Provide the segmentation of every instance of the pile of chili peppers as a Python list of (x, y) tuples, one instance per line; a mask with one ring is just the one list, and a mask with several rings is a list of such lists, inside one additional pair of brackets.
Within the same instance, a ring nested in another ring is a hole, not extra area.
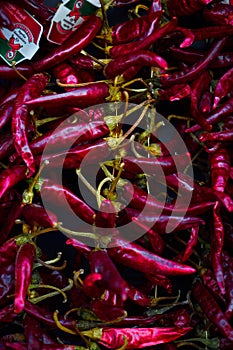
[[(142, 349), (218, 349), (225, 350), (233, 348), (233, 160), (231, 151), (233, 135), (233, 2), (216, 0), (125, 0), (101, 1), (101, 8), (87, 18), (78, 29), (59, 46), (48, 42), (46, 36), (56, 9), (45, 5), (43, 1), (26, 0), (10, 1), (25, 9), (43, 24), (44, 30), (39, 51), (32, 59), (11, 67), (0, 61), (0, 339), (0, 349)], [(184, 141), (192, 161), (194, 184), (188, 169), (184, 167), (186, 154), (180, 153), (173, 135), (167, 135), (167, 144), (162, 143), (159, 136), (163, 129), (163, 123), (158, 123), (155, 117), (147, 118), (144, 129), (140, 128), (140, 122), (148, 110), (160, 113), (174, 126)], [(126, 107), (133, 103), (144, 111), (133, 126), (126, 128), (128, 108), (119, 117), (114, 114), (105, 116), (100, 104), (124, 102)], [(71, 227), (56, 214), (62, 210), (61, 197), (64, 196), (75, 214), (92, 227), (92, 232), (83, 232), (83, 227)], [(87, 181), (80, 164), (91, 150), (87, 171), (98, 165), (97, 192)], [(87, 203), (79, 192), (78, 179), (84, 183), (93, 201), (98, 201), (99, 211)], [(131, 242), (120, 236), (121, 225), (132, 222)], [(177, 196), (181, 196), (184, 204), (187, 194), (192, 196), (189, 208), (180, 207), (173, 213)], [(11, 29), (13, 25), (0, 5), (0, 26)], [(56, 170), (63, 166), (63, 186), (58, 183)], [(42, 162), (42, 154), (49, 141), (51, 151)], [(47, 200), (55, 210), (50, 212), (44, 207), (42, 198)], [(176, 229), (167, 234), (166, 227), (170, 219)], [(97, 164), (100, 154), (106, 155), (106, 161)], [(139, 215), (146, 204), (150, 206), (149, 212)], [(107, 227), (114, 233), (108, 236), (103, 232)], [(90, 246), (83, 241), (83, 236), (91, 240)], [(177, 174), (176, 163), (184, 170)], [(71, 142), (73, 146), (66, 152), (66, 145)], [(167, 150), (172, 148), (177, 151), (172, 155)], [(159, 169), (163, 169), (164, 177), (160, 177)], [(113, 147), (123, 141), (123, 147)], [(43, 169), (46, 169), (47, 178), (43, 177)], [(121, 209), (128, 200), (128, 205)]]

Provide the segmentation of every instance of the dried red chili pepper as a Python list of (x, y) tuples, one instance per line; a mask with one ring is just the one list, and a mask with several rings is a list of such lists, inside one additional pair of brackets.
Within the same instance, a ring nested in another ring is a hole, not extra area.
[(71, 91), (64, 93), (49, 95), (42, 96), (28, 101), (27, 105), (29, 108), (42, 107), (46, 108), (53, 107), (70, 106), (82, 108), (90, 106), (96, 104), (102, 103), (106, 100), (104, 99), (109, 96), (109, 85), (104, 82), (98, 82), (94, 83), (91, 83), (87, 85), (78, 87)]
[(17, 195), (14, 200), (7, 214), (4, 218), (4, 222), (0, 225), (0, 245), (2, 244), (8, 239), (9, 235), (15, 224), (15, 220), (19, 218), (21, 213), (21, 196)]
[(168, 67), (167, 62), (160, 56), (153, 52), (146, 50), (138, 50), (137, 52), (129, 53), (126, 54), (111, 60), (104, 68), (103, 72), (106, 77), (110, 79), (120, 74), (121, 74), (127, 69), (135, 65), (140, 67), (149, 66), (158, 66), (163, 69), (167, 69)]
[(11, 132), (7, 131), (9, 132), (3, 132), (1, 133), (0, 146), (0, 161), (8, 157), (13, 153), (15, 149), (14, 147), (14, 143)]
[(151, 34), (147, 36), (144, 40), (140, 41), (113, 46), (110, 46), (106, 48), (107, 53), (112, 57), (118, 57), (125, 54), (147, 49), (154, 43), (164, 36), (166, 34), (174, 30), (177, 23), (177, 19), (175, 18), (171, 18), (173, 19), (162, 27), (156, 30)]
[(216, 4), (216, 3), (210, 8), (205, 8), (203, 12), (203, 17), (206, 22), (212, 23), (218, 25), (227, 24), (232, 25), (233, 23), (232, 19), (233, 17), (233, 6), (229, 4), (224, 3), (220, 3)]
[(12, 129), (12, 133), (14, 140), (14, 144), (17, 152), (22, 158), (27, 166), (29, 170), (29, 176), (35, 171), (34, 159), (31, 151), (29, 146), (28, 135), (29, 113), (28, 107), (24, 104), (30, 99), (38, 97), (43, 91), (47, 84), (49, 80), (48, 75), (40, 73), (32, 76), (20, 89), (15, 101), (12, 116), (12, 124), (11, 122)]
[(26, 172), (27, 174), (27, 167), (23, 165), (14, 165), (6, 169), (4, 169), (0, 174), (0, 198), (11, 188), (15, 185), (21, 181), (26, 179), (27, 177)]
[(233, 136), (233, 131), (223, 131), (219, 132), (214, 132), (206, 134), (202, 134), (199, 136), (199, 140), (202, 142), (211, 141), (209, 142), (215, 141), (228, 142), (232, 140)]
[[(43, 151), (46, 145), (48, 146), (47, 151), (52, 152), (56, 151), (56, 153), (67, 145), (73, 145), (73, 147), (88, 142), (92, 142), (109, 134), (109, 129), (107, 125), (103, 121), (83, 122), (72, 123), (70, 119), (67, 125), (63, 125), (60, 127), (56, 128), (56, 130), (51, 130), (47, 132), (35, 139), (30, 143), (30, 148), (32, 151), (33, 155), (41, 154)], [(46, 160), (46, 153), (45, 158)]]
[(55, 48), (48, 54), (42, 59), (35, 62), (33, 62), (32, 66), (35, 71), (43, 71), (48, 69), (62, 62), (68, 58), (72, 55), (78, 53), (89, 44), (93, 40), (100, 28), (102, 24), (102, 22), (100, 18), (94, 15), (92, 15), (85, 21), (83, 23), (76, 32), (75, 32), (64, 42), (60, 46)]
[[(86, 222), (87, 222), (92, 225), (94, 224), (95, 213), (92, 208), (88, 206), (85, 202), (78, 197), (69, 190), (63, 186), (52, 181), (48, 179), (45, 179), (42, 184), (40, 189), (40, 193), (43, 198), (44, 203), (46, 202), (51, 203), (55, 205), (59, 205), (59, 201), (58, 199), (63, 197), (64, 196), (69, 204), (76, 215)], [(62, 199), (60, 199), (60, 203), (64, 203)]]
[(13, 109), (13, 105), (11, 101), (4, 104), (0, 107), (0, 130), (9, 122), (10, 122), (12, 114)]
[(202, 310), (206, 315), (210, 321), (214, 324), (223, 335), (223, 336), (232, 341), (233, 341), (233, 330), (226, 317), (218, 304), (214, 298), (205, 286), (200, 282), (196, 282), (193, 286), (192, 289), (192, 293), (194, 297), (200, 306)]
[(170, 15), (177, 16), (181, 16), (190, 15), (198, 11), (211, 2), (213, 0), (184, 0), (178, 1), (180, 0), (171, 1), (173, 0), (168, 0), (167, 4), (168, 10)]
[(195, 79), (199, 74), (205, 70), (213, 59), (219, 54), (221, 50), (224, 46), (226, 42), (226, 37), (223, 38), (213, 43), (210, 49), (204, 57), (200, 61), (196, 63), (191, 67), (188, 68), (190, 69), (186, 72), (180, 71), (170, 74), (170, 75), (166, 74), (161, 76), (160, 78), (160, 82), (162, 86), (169, 86), (174, 84), (190, 82), (188, 81)]
[(37, 225), (35, 226), (48, 227), (54, 227), (57, 225), (58, 221), (56, 215), (51, 212), (47, 210), (42, 206), (38, 204), (27, 204), (29, 205), (24, 205), (22, 208), (22, 216), (25, 220), (26, 223), (32, 226)]
[(170, 100), (171, 102), (180, 100), (181, 99), (189, 96), (191, 92), (191, 90), (190, 85), (186, 84), (176, 84), (170, 87), (165, 90), (160, 89), (159, 91), (159, 95), (161, 100)]
[(108, 253), (114, 260), (144, 273), (150, 274), (175, 275), (184, 275), (191, 274), (195, 273), (195, 269), (185, 265), (170, 261), (166, 259), (162, 258), (155, 254), (143, 248), (139, 245), (135, 243), (131, 242), (131, 243), (119, 238), (114, 238), (112, 241), (113, 244), (118, 246), (108, 249)]
[(15, 265), (15, 286), (14, 309), (17, 314), (24, 310), (25, 301), (27, 293), (28, 288), (31, 282), (32, 271), (34, 260), (36, 254), (36, 250), (34, 244), (28, 243), (24, 243), (19, 247), (16, 258)]
[[(202, 268), (200, 271), (200, 274), (204, 284), (215, 298), (221, 300), (225, 305), (225, 298), (221, 293), (220, 289), (216, 281), (214, 274), (211, 269), (206, 268)], [(224, 268), (224, 263), (223, 266)]]
[(209, 131), (211, 130), (211, 126), (207, 123), (205, 117), (200, 112), (199, 107), (199, 103), (202, 96), (205, 91), (210, 88), (210, 84), (212, 79), (212, 77), (208, 71), (204, 71), (192, 84), (191, 99), (190, 111), (192, 115), (192, 116), (196, 122), (198, 124), (205, 130)]
[(197, 226), (191, 229), (190, 237), (186, 247), (185, 251), (180, 253), (180, 254), (173, 259), (176, 261), (183, 262), (187, 261), (192, 254), (196, 245), (197, 245), (198, 239), (199, 227)]
[(221, 38), (225, 36), (231, 36), (233, 33), (233, 27), (228, 25), (222, 25), (220, 26), (214, 26), (192, 29), (192, 33), (193, 33), (195, 37), (195, 41), (199, 41), (211, 38)]
[[(80, 78), (75, 70), (72, 66), (65, 62), (64, 62), (57, 65), (52, 69), (53, 73), (55, 76), (61, 83), (66, 84), (78, 84), (82, 82)], [(67, 91), (71, 91), (75, 89), (76, 88), (70, 88), (67, 87), (63, 88)]]
[(212, 188), (216, 190), (216, 191), (225, 192), (225, 190), (228, 180), (230, 176), (230, 157), (228, 151), (224, 148), (220, 148), (214, 152), (209, 155), (210, 164), (211, 172), (211, 180)]
[(117, 329), (111, 328), (95, 328), (89, 331), (82, 331), (83, 335), (87, 336), (108, 348), (116, 349), (122, 346), (126, 343), (126, 349), (137, 349), (172, 341), (180, 337), (188, 332), (193, 328), (189, 327), (182, 327), (180, 328), (176, 327), (164, 328), (121, 328)]
[(227, 94), (231, 92), (231, 89), (233, 81), (233, 68), (232, 68), (226, 72), (218, 81), (214, 92), (214, 101), (213, 108), (216, 108), (217, 104), (221, 101), (221, 99), (227, 96)]
[(199, 104), (199, 108), (202, 113), (210, 113), (212, 109), (213, 99), (213, 94), (209, 91), (205, 91), (207, 92), (204, 92), (200, 100)]
[(140, 17), (135, 18), (131, 20), (118, 24), (110, 28), (110, 32), (105, 36), (105, 40), (109, 43), (113, 45), (117, 45), (125, 43), (128, 43), (137, 39), (141, 39), (145, 34), (148, 36), (152, 30), (155, 30), (159, 26), (159, 22), (161, 18), (163, 11), (159, 10), (161, 11), (152, 12)]
[(21, 74), (25, 77), (29, 77), (33, 75), (33, 70), (31, 66), (26, 64), (20, 64), (18, 65), (17, 66), (17, 71), (12, 68), (13, 67), (11, 67), (7, 65), (0, 65), (0, 77), (3, 79), (21, 79), (21, 78), (17, 72), (18, 71)]

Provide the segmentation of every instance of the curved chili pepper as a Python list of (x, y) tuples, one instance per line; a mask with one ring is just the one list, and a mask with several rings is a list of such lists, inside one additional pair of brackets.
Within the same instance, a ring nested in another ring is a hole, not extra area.
[[(74, 68), (67, 63), (65, 62), (63, 62), (54, 67), (52, 71), (56, 78), (59, 79), (60, 82), (64, 84), (78, 84), (82, 82)], [(76, 88), (68, 88), (68, 87), (64, 89), (67, 91), (71, 91), (75, 89)]]
[(26, 172), (27, 174), (27, 167), (23, 165), (14, 165), (6, 169), (4, 169), (0, 174), (0, 199), (4, 194), (5, 192), (21, 181), (26, 179), (27, 177)]
[[(202, 51), (193, 49), (183, 50), (179, 48), (175, 47), (171, 47), (170, 50), (172, 56), (178, 60), (188, 63), (195, 63), (195, 62), (200, 60), (204, 57), (204, 53)], [(233, 53), (231, 52), (225, 52), (220, 54), (211, 61), (209, 65), (209, 68), (222, 68), (231, 67), (233, 63)]]
[(10, 101), (4, 104), (0, 107), (0, 131), (11, 119), (11, 118), (13, 110), (13, 103)]
[(1, 133), (0, 144), (0, 161), (8, 157), (15, 151), (14, 144), (14, 143), (11, 132), (3, 132)]
[(168, 10), (170, 15), (177, 16), (181, 16), (190, 15), (198, 11), (211, 2), (213, 1), (211, 0), (168, 0), (167, 4)]
[(222, 98), (223, 98), (228, 95), (227, 94), (231, 92), (231, 89), (233, 81), (233, 68), (232, 68), (226, 72), (218, 81), (214, 92), (214, 100), (213, 109), (216, 108), (216, 107)]
[(216, 3), (209, 9), (210, 8), (205, 8), (203, 12), (203, 16), (204, 20), (210, 23), (217, 24), (217, 25), (226, 24), (232, 25), (233, 23), (233, 6), (229, 4), (224, 3), (222, 4), (216, 4)]
[(171, 18), (173, 19), (162, 27), (156, 30), (151, 34), (147, 36), (144, 40), (130, 43), (122, 44), (123, 45), (110, 46), (106, 48), (107, 52), (110, 56), (111, 57), (118, 57), (125, 54), (135, 52), (139, 50), (143, 50), (147, 49), (154, 43), (164, 36), (166, 34), (174, 30), (177, 23), (177, 19), (175, 18)]
[(31, 100), (26, 103), (29, 108), (34, 108), (40, 106), (45, 108), (49, 107), (72, 106), (82, 108), (90, 106), (96, 104), (102, 103), (106, 100), (104, 99), (109, 96), (109, 87), (107, 83), (103, 82), (98, 82), (94, 83), (91, 83), (87, 85), (75, 88), (75, 90), (64, 93), (42, 96)]
[(228, 152), (225, 148), (221, 148), (209, 155), (210, 159), (211, 173), (211, 178), (212, 188), (216, 190), (216, 191), (225, 192), (225, 190), (228, 180), (230, 176), (230, 157)]
[(226, 36), (218, 41), (212, 44), (211, 48), (210, 49), (207, 54), (203, 57), (203, 59), (196, 63), (191, 67), (189, 68), (188, 72), (184, 72), (182, 71), (176, 72), (170, 75), (166, 75), (166, 74), (161, 76), (160, 81), (162, 86), (167, 86), (180, 83), (185, 83), (196, 78), (200, 73), (204, 71), (211, 61), (218, 55), (225, 44), (226, 40)]
[(192, 84), (191, 99), (190, 111), (195, 121), (205, 130), (209, 131), (211, 130), (211, 126), (207, 123), (205, 117), (200, 113), (199, 106), (199, 102), (201, 98), (201, 97), (205, 91), (210, 88), (210, 84), (212, 79), (212, 77), (208, 71), (204, 71)]
[(137, 244), (132, 242), (128, 242), (122, 239), (118, 238), (114, 238), (112, 241), (113, 244), (118, 246), (108, 249), (108, 253), (112, 258), (118, 262), (137, 270), (147, 274), (156, 274), (169, 275), (171, 276), (192, 274), (195, 273), (195, 269), (190, 267), (186, 265), (181, 264), (162, 258), (155, 254), (143, 248)]
[(137, 349), (155, 345), (172, 341), (182, 336), (188, 332), (193, 328), (189, 327), (182, 327), (180, 328), (176, 327), (164, 328), (159, 328), (114, 328), (95, 328), (89, 331), (83, 331), (82, 333), (87, 336), (110, 349), (117, 349), (125, 344), (125, 338), (127, 346), (126, 349)]
[[(213, 271), (207, 268), (202, 268), (200, 272), (200, 274), (204, 284), (215, 298), (220, 300), (225, 304), (226, 301), (224, 296), (223, 296), (217, 283)], [(224, 268), (224, 263), (223, 266)]]
[(210, 243), (211, 251), (211, 256), (212, 266), (215, 276), (218, 285), (221, 291), (222, 295), (225, 295), (226, 291), (225, 290), (224, 276), (222, 262), (222, 253), (224, 241), (224, 230), (222, 220), (220, 214), (219, 206), (218, 202), (217, 202), (213, 210), (213, 231), (211, 235)]
[(55, 227), (58, 222), (56, 215), (51, 212), (47, 210), (42, 206), (38, 204), (27, 204), (29, 205), (24, 205), (22, 208), (22, 215), (26, 222), (28, 224), (32, 226), (37, 225), (37, 226), (46, 227)]
[[(94, 221), (95, 213), (87, 204), (74, 194), (63, 186), (59, 185), (48, 179), (47, 179), (43, 181), (40, 191), (42, 197), (44, 202), (45, 201), (51, 203), (55, 205), (59, 205), (59, 197), (63, 197), (64, 196), (74, 212), (78, 217), (92, 225), (94, 224)], [(62, 203), (63, 199), (60, 199), (61, 204)]]
[(90, 267), (92, 272), (101, 274), (102, 278), (102, 281), (107, 289), (113, 291), (121, 296), (122, 300), (126, 300), (127, 296), (127, 284), (123, 279), (112, 261), (105, 250), (98, 250), (91, 253), (88, 259), (90, 263)]
[(202, 28), (192, 29), (192, 33), (193, 33), (195, 37), (195, 41), (199, 41), (211, 38), (221, 38), (225, 36), (229, 36), (233, 34), (233, 27), (228, 25), (223, 25), (221, 26), (214, 26), (206, 27)]
[(192, 293), (195, 299), (196, 299), (202, 310), (207, 316), (210, 321), (214, 324), (223, 335), (223, 336), (232, 341), (233, 341), (233, 330), (226, 317), (219, 306), (214, 298), (208, 290), (202, 283), (198, 282), (197, 282), (193, 285), (192, 289)]
[(161, 100), (170, 100), (171, 102), (180, 100), (181, 99), (187, 97), (191, 94), (191, 90), (190, 85), (186, 84), (176, 84), (170, 87), (165, 90), (160, 89), (159, 91), (159, 95)]
[[(20, 77), (14, 69), (7, 65), (0, 65), (0, 78), (5, 79), (21, 79)], [(33, 70), (31, 66), (26, 64), (21, 64), (17, 65), (17, 71), (21, 74), (26, 77), (29, 77), (33, 75)]]
[(168, 67), (167, 63), (162, 57), (157, 55), (156, 53), (145, 50), (138, 50), (137, 52), (129, 53), (116, 58), (109, 62), (104, 68), (103, 72), (106, 77), (110, 79), (122, 73), (127, 69), (134, 65), (142, 67), (145, 66), (158, 66), (163, 69), (167, 69)]
[[(47, 152), (53, 152), (54, 150), (57, 152), (68, 145), (73, 144), (74, 147), (78, 145), (83, 144), (86, 142), (91, 142), (98, 139), (108, 135), (109, 133), (109, 129), (106, 124), (102, 121), (95, 121), (88, 123), (78, 122), (73, 124), (69, 122), (63, 127), (58, 127), (55, 131), (53, 130), (49, 131), (43, 135), (33, 140), (30, 144), (30, 148), (34, 156), (35, 155), (42, 153), (46, 145), (48, 145)], [(45, 160), (47, 156), (45, 153)]]
[[(142, 215), (141, 216), (139, 211), (133, 208), (126, 207), (119, 216), (117, 220), (117, 226), (121, 226), (127, 224), (125, 223), (131, 222), (136, 216), (136, 218), (140, 215), (140, 221), (153, 229), (161, 234), (165, 234), (168, 221), (170, 220), (171, 223), (173, 223), (175, 228), (174, 231), (180, 231), (199, 225), (203, 225), (204, 221), (200, 218), (192, 216), (187, 216), (183, 217), (182, 221), (180, 221), (180, 216), (168, 215), (163, 215), (165, 214), (159, 216), (154, 214), (153, 210)], [(137, 230), (136, 226), (134, 230)]]
[[(231, 98), (225, 102), (220, 106), (215, 109), (206, 119), (207, 123), (208, 123), (211, 125), (215, 124), (219, 122), (225, 117), (229, 115), (233, 112), (233, 98)], [(192, 132), (192, 133), (200, 130), (201, 128), (200, 126), (195, 124), (195, 125), (185, 130), (186, 133)]]
[(199, 105), (199, 110), (203, 113), (210, 113), (212, 109), (213, 99), (213, 94), (209, 91), (205, 91), (207, 92), (204, 92), (200, 100)]
[(137, 39), (141, 39), (146, 33), (147, 37), (150, 34), (152, 27), (154, 31), (158, 27), (160, 19), (164, 11), (160, 11), (148, 13), (147, 15), (140, 17), (135, 18), (129, 21), (124, 22), (116, 25), (110, 28), (110, 31), (105, 38), (107, 42), (113, 45), (117, 45), (134, 41)]
[(72, 34), (69, 38), (58, 47), (55, 48), (41, 60), (33, 63), (32, 66), (35, 71), (43, 71), (48, 69), (62, 62), (68, 58), (72, 55), (78, 53), (89, 44), (93, 40), (100, 28), (102, 24), (102, 22), (100, 18), (94, 15), (92, 15), (85, 21), (83, 23), (77, 31)]
[(192, 254), (194, 250), (194, 249), (198, 242), (199, 232), (199, 227), (197, 226), (191, 229), (190, 237), (187, 243), (185, 251), (180, 253), (179, 255), (174, 258), (175, 261), (182, 262), (182, 263), (188, 260), (189, 258)]
[(24, 243), (19, 247), (16, 258), (15, 265), (15, 289), (14, 308), (16, 313), (19, 313), (23, 311), (28, 288), (30, 284), (31, 280), (33, 264), (36, 253), (35, 246), (30, 243)]
[(16, 98), (12, 115), (12, 122), (11, 124), (12, 128), (12, 132), (14, 140), (14, 144), (17, 152), (22, 158), (29, 169), (29, 173), (28, 176), (35, 171), (34, 159), (31, 150), (29, 146), (28, 136), (28, 132), (29, 114), (28, 108), (25, 104), (27, 101), (40, 95), (43, 91), (49, 80), (48, 76), (44, 74), (40, 73), (32, 76), (21, 88)]
[(67, 245), (71, 245), (79, 252), (87, 258), (91, 252), (92, 250), (91, 248), (82, 242), (78, 241), (77, 239), (69, 238), (66, 242)]

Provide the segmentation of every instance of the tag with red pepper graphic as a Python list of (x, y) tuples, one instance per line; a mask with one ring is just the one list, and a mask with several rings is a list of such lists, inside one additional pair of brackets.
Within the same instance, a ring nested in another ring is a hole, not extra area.
[(0, 28), (0, 56), (11, 66), (13, 61), (16, 64), (26, 59), (31, 59), (35, 54), (39, 48), (39, 43), (43, 30), (43, 26), (28, 13), (24, 10), (11, 3), (4, 2), (0, 5), (5, 8), (4, 9), (13, 24), (14, 29), (10, 30), (4, 27)]
[(47, 37), (48, 40), (54, 43), (58, 44), (62, 44), (89, 16), (95, 12), (100, 6), (99, 0), (67, 0), (62, 3), (59, 7), (52, 21)]

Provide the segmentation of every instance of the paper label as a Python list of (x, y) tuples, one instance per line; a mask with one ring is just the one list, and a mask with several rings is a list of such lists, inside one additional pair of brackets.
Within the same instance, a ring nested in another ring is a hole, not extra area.
[(0, 55), (11, 67), (13, 60), (16, 64), (20, 62), (26, 59), (31, 59), (35, 54), (39, 48), (39, 43), (43, 30), (43, 26), (29, 14), (29, 13), (13, 4), (5, 2), (1, 4), (13, 24), (14, 29), (10, 30), (6, 28), (0, 28)]
[(95, 12), (98, 7), (100, 7), (100, 4), (98, 0), (92, 1), (94, 0), (89, 1), (85, 0), (65, 0), (59, 7), (55, 15), (52, 20), (51, 25), (47, 37), (48, 40), (54, 43), (58, 44), (62, 44), (88, 17)]

